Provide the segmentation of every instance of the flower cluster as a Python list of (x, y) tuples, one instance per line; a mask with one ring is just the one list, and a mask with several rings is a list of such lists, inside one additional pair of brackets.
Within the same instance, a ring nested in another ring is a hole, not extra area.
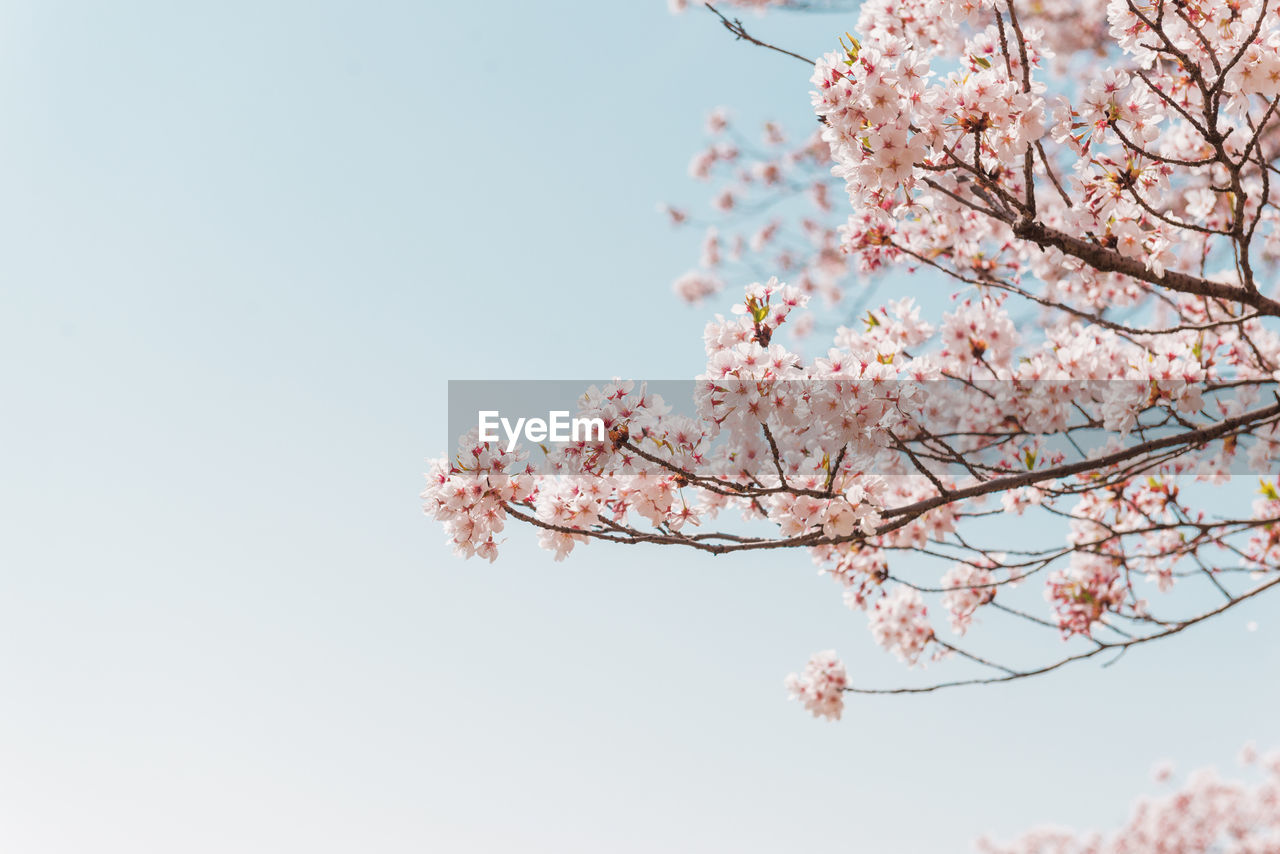
[(433, 460), (427, 478), (428, 486), (422, 494), (425, 512), (444, 525), (448, 537), (458, 554), (464, 557), (479, 556), (493, 562), (497, 556), (497, 543), (494, 536), (503, 530), (509, 504), (527, 501), (536, 491), (536, 481), (526, 463), (527, 453), (508, 452), (495, 443), (479, 442), (474, 432), (460, 439), (458, 453), (454, 460)]
[(927, 618), (927, 609), (920, 594), (908, 586), (897, 586), (887, 595), (875, 601), (869, 611), (869, 626), (873, 637), (879, 645), (893, 652), (899, 659), (908, 664), (915, 664), (934, 635)]
[(791, 698), (799, 700), (814, 716), (839, 720), (843, 710), (843, 694), (847, 684), (845, 667), (834, 651), (824, 651), (811, 657), (802, 674), (790, 674), (784, 682)]
[(957, 634), (963, 635), (967, 630), (978, 608), (991, 602), (995, 595), (995, 578), (990, 569), (998, 564), (992, 560), (987, 560), (988, 566), (965, 563), (957, 564), (942, 577), (942, 585), (949, 591), (942, 597), (942, 604), (950, 612), (952, 629)]
[[(1186, 854), (1259, 854), (1280, 849), (1280, 750), (1260, 759), (1261, 779), (1254, 784), (1224, 779), (1210, 768), (1190, 774), (1184, 784), (1166, 796), (1138, 799), (1126, 824), (1108, 834), (1081, 834), (1063, 829), (1047, 827), (1034, 830), (1012, 842), (1000, 844), (987, 839), (979, 840), (978, 850), (986, 854), (1129, 854), (1133, 852), (1182, 852)], [(1157, 782), (1166, 782), (1173, 774), (1167, 763), (1155, 771)], [(1245, 748), (1247, 765), (1259, 761), (1252, 748)]]

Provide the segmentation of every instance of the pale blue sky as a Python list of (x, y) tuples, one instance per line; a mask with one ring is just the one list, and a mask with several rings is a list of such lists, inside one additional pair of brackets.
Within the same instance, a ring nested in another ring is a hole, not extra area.
[[(735, 44), (704, 16), (669, 17), (661, 0), (599, 2), (7, 2), (0, 2), (0, 381), (5, 409), (0, 424), (0, 847), (13, 852), (568, 852), (793, 851), (960, 852), (984, 829), (1006, 834), (1041, 821), (1119, 821), (1155, 759), (1227, 763), (1246, 737), (1275, 745), (1279, 632), (1255, 606), (1102, 671), (1088, 664), (1049, 678), (1001, 688), (852, 702), (841, 725), (815, 721), (786, 701), (781, 679), (817, 650), (835, 646), (861, 682), (887, 684), (903, 676), (802, 554), (724, 559), (592, 547), (557, 565), (517, 529), (496, 566), (454, 559), (418, 506), (423, 459), (448, 450), (444, 411), (447, 379), (624, 375), (672, 378), (697, 370), (705, 312), (676, 305), (667, 283), (691, 261), (694, 236), (672, 234), (653, 209), (663, 199), (702, 202), (683, 174), (710, 105), (808, 122), (806, 69)], [(760, 27), (814, 54), (851, 20), (771, 17)]]

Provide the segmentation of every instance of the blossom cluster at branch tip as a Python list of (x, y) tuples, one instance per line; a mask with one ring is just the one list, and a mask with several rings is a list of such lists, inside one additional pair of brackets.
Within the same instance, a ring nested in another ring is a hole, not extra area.
[(813, 716), (839, 720), (843, 710), (843, 695), (847, 682), (845, 667), (834, 651), (824, 651), (812, 656), (801, 674), (790, 674), (785, 681), (791, 699), (798, 700)]

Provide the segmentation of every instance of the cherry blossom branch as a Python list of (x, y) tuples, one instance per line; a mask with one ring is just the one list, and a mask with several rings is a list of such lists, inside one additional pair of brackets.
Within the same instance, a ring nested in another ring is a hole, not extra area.
[(753, 44), (799, 60), (809, 66), (814, 65), (813, 60), (791, 51), (763, 41), (756, 38), (746, 31), (745, 27), (739, 19), (729, 19), (710, 3), (706, 3), (706, 8), (718, 17), (723, 27), (735, 36), (735, 40), (743, 40)]
[(1053, 247), (1070, 256), (1080, 259), (1099, 271), (1119, 273), (1178, 292), (1215, 298), (1245, 304), (1255, 309), (1261, 314), (1280, 317), (1280, 303), (1256, 292), (1174, 271), (1165, 271), (1163, 275), (1157, 275), (1141, 262), (1095, 244), (1090, 243), (1029, 219), (1024, 219), (1012, 223), (1015, 235), (1043, 247)]
[(983, 677), (934, 683), (929, 685), (893, 688), (863, 688), (848, 686), (843, 690), (857, 694), (906, 694), (929, 693), (950, 688), (977, 685), (1003, 683), (1045, 674), (1077, 662), (1089, 659), (1109, 650), (1123, 651), (1133, 647), (1172, 636), (1222, 613), (1280, 584), (1280, 575), (1227, 602), (1219, 607), (1178, 623), (1161, 632), (1117, 642), (1101, 642), (1094, 648), (1081, 653), (1065, 657), (1047, 665), (998, 677)]

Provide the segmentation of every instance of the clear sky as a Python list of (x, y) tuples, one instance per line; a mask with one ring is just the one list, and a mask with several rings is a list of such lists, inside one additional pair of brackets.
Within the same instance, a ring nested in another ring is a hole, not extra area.
[[(444, 412), (447, 379), (619, 376), (684, 377), (697, 370), (705, 311), (678, 306), (667, 285), (693, 258), (692, 235), (672, 234), (654, 210), (656, 201), (704, 202), (683, 174), (709, 107), (808, 122), (806, 69), (733, 42), (703, 13), (672, 19), (661, 0), (598, 2), (180, 2), (0, 1), (0, 440), (0, 847), (13, 852), (766, 852), (789, 851), (961, 852), (983, 830), (1005, 835), (1042, 821), (1090, 825), (1119, 822), (1155, 760), (1228, 764), (1245, 739), (1276, 746), (1280, 626), (1255, 604), (1104, 670), (1088, 663), (1052, 677), (994, 689), (851, 701), (842, 724), (815, 721), (786, 701), (781, 679), (817, 650), (836, 647), (860, 682), (887, 685), (903, 675), (804, 555), (760, 554), (724, 559), (594, 546), (557, 565), (517, 528), (497, 565), (455, 560), (417, 502), (426, 459), (451, 449)], [(853, 22), (832, 17), (766, 18), (761, 30), (815, 55)]]

